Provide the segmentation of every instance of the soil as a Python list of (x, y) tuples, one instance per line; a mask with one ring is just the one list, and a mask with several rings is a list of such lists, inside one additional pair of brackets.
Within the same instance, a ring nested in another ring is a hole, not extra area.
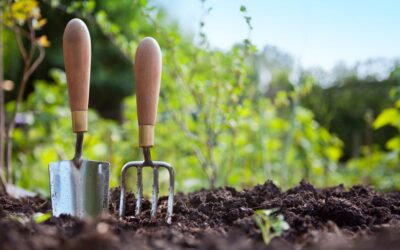
[[(400, 249), (400, 192), (381, 194), (368, 187), (356, 186), (346, 190), (342, 185), (330, 188), (317, 189), (303, 180), (298, 186), (283, 192), (269, 180), (265, 184), (241, 191), (228, 187), (211, 190), (202, 190), (188, 194), (176, 194), (173, 221), (171, 225), (166, 224), (166, 197), (160, 198), (160, 215), (156, 222), (149, 221), (150, 201), (143, 200), (143, 214), (139, 217), (134, 217), (134, 194), (129, 194), (125, 221), (117, 219), (119, 188), (111, 191), (110, 215), (91, 220), (82, 220), (67, 216), (53, 217), (41, 223), (36, 223), (32, 218), (34, 214), (40, 212), (45, 213), (50, 211), (51, 207), (49, 201), (38, 197), (32, 198), (14, 199), (7, 196), (0, 196), (0, 249), (181, 249)], [(291, 227), (280, 236), (273, 238), (269, 245), (264, 244), (260, 231), (254, 221), (254, 210), (277, 208), (277, 214), (282, 214)]]

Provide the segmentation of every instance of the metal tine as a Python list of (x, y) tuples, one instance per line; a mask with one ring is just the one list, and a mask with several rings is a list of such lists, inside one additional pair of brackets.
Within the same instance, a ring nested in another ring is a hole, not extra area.
[(157, 166), (162, 167), (167, 169), (169, 174), (169, 187), (168, 198), (167, 217), (167, 223), (170, 224), (171, 224), (172, 220), (173, 209), (174, 195), (174, 171), (173, 167), (169, 164), (165, 162), (160, 162), (156, 161), (158, 162), (154, 162)]
[(158, 179), (159, 174), (158, 171), (158, 167), (157, 165), (153, 165), (153, 187), (152, 198), (151, 217), (152, 220), (155, 220), (157, 216), (157, 208), (158, 202), (159, 186)]
[(173, 210), (174, 192), (174, 171), (173, 167), (169, 164), (165, 162), (156, 161), (152, 162), (149, 154), (147, 158), (144, 162), (137, 161), (129, 162), (124, 165), (121, 172), (121, 193), (120, 198), (119, 217), (121, 218), (125, 217), (125, 213), (126, 179), (127, 170), (132, 167), (137, 167), (137, 196), (135, 216), (139, 215), (141, 211), (141, 203), (143, 195), (143, 191), (142, 172), (143, 167), (153, 167), (153, 189), (152, 196), (151, 219), (155, 221), (157, 214), (158, 201), (159, 187), (159, 167), (166, 168), (169, 174), (169, 183), (167, 215), (167, 223), (171, 225), (172, 219)]
[(135, 215), (139, 215), (141, 211), (141, 206), (143, 194), (143, 190), (142, 175), (142, 167), (144, 166), (138, 166), (137, 169), (137, 197), (136, 206)]
[(120, 201), (119, 212), (119, 216), (122, 220), (123, 217), (125, 217), (125, 206), (126, 186), (126, 174), (128, 169), (132, 167), (135, 167), (141, 170), (141, 169), (143, 166), (143, 162), (139, 161), (131, 161), (133, 162), (129, 162), (124, 165), (121, 172), (121, 184)]

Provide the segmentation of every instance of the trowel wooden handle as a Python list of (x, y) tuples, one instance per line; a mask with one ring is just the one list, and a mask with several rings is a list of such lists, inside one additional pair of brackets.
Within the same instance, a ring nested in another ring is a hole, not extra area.
[(160, 85), (162, 65), (162, 57), (160, 47), (155, 39), (148, 37), (142, 40), (137, 48), (135, 60), (135, 79), (137, 103), (137, 109), (139, 128), (139, 147), (152, 147), (154, 144), (154, 128), (156, 120), (158, 100), (159, 98)]
[(69, 98), (72, 117), (72, 126), (74, 132), (83, 132), (87, 131), (87, 116), (89, 93), (91, 58), (91, 42), (88, 29), (84, 22), (76, 18), (69, 21), (64, 32), (63, 41), (64, 61), (66, 74), (67, 78)]

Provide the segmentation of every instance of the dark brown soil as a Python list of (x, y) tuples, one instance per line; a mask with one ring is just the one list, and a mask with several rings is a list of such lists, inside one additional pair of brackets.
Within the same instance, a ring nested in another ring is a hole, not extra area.
[[(160, 198), (161, 215), (156, 222), (149, 221), (150, 202), (144, 201), (144, 214), (138, 218), (133, 217), (135, 200), (131, 193), (128, 198), (127, 215), (126, 220), (121, 221), (116, 218), (119, 190), (115, 189), (111, 194), (111, 215), (94, 220), (85, 221), (65, 216), (50, 219), (42, 223), (35, 223), (31, 216), (35, 213), (40, 212), (44, 213), (50, 210), (49, 202), (40, 198), (33, 198), (16, 200), (5, 196), (0, 196), (0, 249), (180, 249), (400, 249), (400, 192), (380, 194), (369, 188), (361, 186), (355, 186), (347, 190), (342, 186), (323, 189), (317, 189), (305, 182), (285, 192), (269, 181), (242, 192), (229, 187), (213, 190), (203, 190), (189, 194), (177, 194), (175, 199), (173, 223), (168, 226), (164, 221), (166, 206), (166, 197)], [(253, 219), (254, 210), (277, 208), (279, 213), (283, 214), (290, 227), (282, 236), (274, 238), (268, 246), (264, 244), (260, 232)]]

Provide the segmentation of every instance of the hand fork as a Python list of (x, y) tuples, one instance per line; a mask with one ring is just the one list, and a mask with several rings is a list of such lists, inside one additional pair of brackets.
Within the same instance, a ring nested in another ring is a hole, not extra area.
[(155, 220), (157, 216), (157, 207), (159, 187), (158, 184), (158, 174), (159, 168), (167, 168), (169, 175), (169, 187), (167, 217), (167, 223), (170, 224), (172, 218), (174, 194), (174, 170), (172, 166), (165, 162), (151, 160), (150, 148), (154, 145), (154, 129), (156, 118), (161, 76), (162, 60), (161, 52), (157, 42), (154, 38), (147, 37), (141, 41), (136, 52), (135, 63), (135, 77), (137, 104), (137, 109), (139, 128), (139, 145), (143, 151), (144, 161), (132, 161), (125, 164), (122, 169), (121, 174), (121, 188), (119, 214), (120, 218), (125, 217), (125, 206), (126, 184), (125, 182), (127, 170), (132, 167), (137, 168), (137, 198), (135, 216), (139, 215), (141, 211), (141, 205), (143, 194), (142, 171), (143, 167), (149, 167), (153, 168), (153, 184), (151, 214), (151, 219)]

